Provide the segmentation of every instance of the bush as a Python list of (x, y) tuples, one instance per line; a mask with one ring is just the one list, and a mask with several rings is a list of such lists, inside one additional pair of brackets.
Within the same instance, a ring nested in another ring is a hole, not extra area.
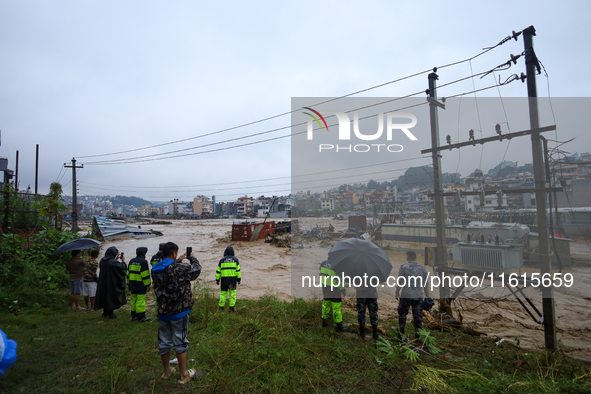
[(65, 264), (69, 257), (69, 253), (55, 255), (51, 252), (64, 243), (75, 239), (79, 236), (68, 231), (61, 231), (54, 229), (47, 228), (32, 236), (29, 240), (15, 234), (2, 234), (0, 241), (0, 306), (16, 312), (21, 307), (28, 307), (37, 304), (47, 306), (59, 301), (62, 297), (58, 291), (68, 285), (68, 274), (65, 268)]

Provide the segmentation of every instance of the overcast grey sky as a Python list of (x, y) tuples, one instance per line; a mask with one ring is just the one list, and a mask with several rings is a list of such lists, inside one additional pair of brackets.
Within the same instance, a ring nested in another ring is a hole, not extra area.
[[(20, 189), (34, 184), (34, 144), (41, 144), (40, 191), (45, 193), (65, 162), (76, 156), (86, 165), (78, 174), (81, 194), (120, 194), (141, 196), (151, 200), (187, 199), (197, 194), (217, 195), (219, 200), (232, 200), (243, 186), (248, 194), (274, 194), (289, 191), (291, 156), (289, 138), (232, 149), (163, 160), (114, 165), (90, 165), (91, 162), (150, 155), (204, 145), (280, 128), (287, 128), (256, 137), (185, 151), (178, 154), (199, 152), (290, 134), (291, 116), (287, 115), (246, 127), (170, 145), (111, 156), (88, 158), (82, 156), (119, 152), (194, 137), (291, 111), (291, 97), (330, 97), (339, 96), (474, 55), (515, 31), (531, 25), (536, 26), (535, 51), (549, 73), (552, 97), (587, 97), (591, 77), (588, 71), (591, 3), (583, 1), (470, 2), (466, 1), (379, 2), (260, 2), (48, 1), (0, 1), (0, 129), (2, 133), (0, 156), (7, 156), (13, 169), (16, 149), (20, 151)], [(470, 63), (474, 74), (489, 69), (524, 50), (522, 40), (511, 41)], [(426, 75), (360, 94), (365, 97), (396, 97), (427, 89)], [(439, 71), (439, 85), (471, 74), (469, 62)], [(462, 152), (460, 172), (465, 176), (480, 164), (480, 151)], [(579, 130), (576, 141), (564, 149), (581, 152), (591, 150), (588, 130)], [(439, 91), (442, 97), (473, 90), (472, 79)], [(516, 82), (502, 88), (502, 96), (525, 97), (526, 85)], [(527, 146), (513, 142), (505, 158), (519, 161)], [(485, 170), (497, 164), (505, 149), (484, 156), (482, 166)], [(539, 96), (548, 96), (547, 79), (542, 75), (538, 77)], [(457, 156), (444, 161), (444, 171), (455, 172)], [(494, 83), (491, 76), (473, 81), (477, 89)], [(502, 76), (525, 71), (522, 61)], [(477, 94), (481, 97), (499, 97), (496, 89)], [(65, 185), (70, 177), (69, 172), (61, 181)], [(175, 186), (163, 192), (162, 186)]]

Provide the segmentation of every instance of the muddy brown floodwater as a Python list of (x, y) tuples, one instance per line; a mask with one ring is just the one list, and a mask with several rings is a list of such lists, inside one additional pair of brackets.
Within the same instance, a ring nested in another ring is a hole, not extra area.
[[(101, 252), (110, 246), (115, 246), (125, 253), (126, 261), (134, 257), (136, 248), (143, 246), (148, 247), (148, 257), (157, 252), (159, 243), (171, 241), (179, 244), (181, 254), (187, 246), (191, 245), (204, 270), (201, 278), (205, 280), (215, 289), (215, 270), (226, 246), (232, 245), (240, 261), (242, 272), (242, 283), (238, 291), (238, 298), (255, 299), (267, 293), (272, 293), (282, 299), (290, 299), (292, 292), (292, 250), (288, 248), (279, 248), (263, 242), (230, 242), (232, 220), (199, 220), (195, 221), (175, 221), (169, 225), (142, 225), (143, 228), (161, 231), (165, 236), (146, 239), (123, 239), (104, 242)], [(511, 297), (507, 289), (491, 288), (478, 292), (472, 292), (456, 301), (455, 306), (461, 313), (464, 323), (495, 338), (503, 338), (514, 343), (518, 337), (523, 348), (542, 348), (544, 343), (544, 328), (532, 320), (515, 299)], [(577, 264), (563, 271), (572, 273), (577, 284), (571, 288), (560, 288), (555, 291), (555, 304), (557, 324), (557, 338), (567, 349), (569, 355), (591, 361), (591, 253), (584, 239), (578, 239), (570, 246)], [(334, 241), (306, 248), (296, 252), (316, 266), (325, 259)], [(346, 219), (341, 221), (327, 218), (300, 218), (300, 228), (305, 230), (317, 226), (324, 229), (331, 223), (338, 232), (348, 228)], [(392, 292), (380, 289), (380, 318), (397, 318), (397, 301), (390, 296)], [(387, 251), (393, 266), (392, 275), (396, 275), (400, 266), (405, 263), (405, 251)], [(542, 299), (533, 293), (532, 298), (538, 309), (542, 308)], [(345, 301), (346, 309), (355, 307), (352, 301)], [(417, 251), (419, 263), (423, 258), (421, 251)], [(354, 291), (349, 291), (347, 297), (354, 296)], [(524, 271), (537, 271), (527, 267)]]

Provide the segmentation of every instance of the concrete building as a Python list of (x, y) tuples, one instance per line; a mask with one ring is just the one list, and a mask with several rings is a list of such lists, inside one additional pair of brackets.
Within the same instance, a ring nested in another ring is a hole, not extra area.
[(254, 205), (254, 201), (252, 197), (242, 197), (238, 198), (235, 204), (236, 208), (236, 214), (241, 215), (253, 214)]
[[(499, 208), (498, 197), (496, 193), (492, 194), (486, 194), (484, 198), (484, 202), (482, 205), (480, 195), (469, 195), (465, 197), (466, 204), (465, 208), (466, 212), (491, 212)], [(482, 173), (483, 172), (477, 172), (475, 177), (467, 177), (465, 183), (465, 191), (478, 191), (482, 189), (494, 187), (499, 189), (503, 187), (499, 184), (487, 183)], [(508, 208), (507, 199), (507, 195), (502, 195), (501, 208)]]
[(388, 198), (390, 202), (397, 202), (397, 186), (393, 183), (389, 183), (386, 187), (387, 198)]
[(213, 201), (210, 200), (209, 197), (200, 195), (193, 199), (193, 209), (192, 213), (196, 215), (208, 215), (213, 214)]
[(414, 202), (415, 200), (415, 192), (412, 190), (409, 191), (397, 193), (397, 201), (395, 202), (403, 202), (401, 203), (408, 202)]
[(556, 193), (557, 202), (559, 208), (582, 207), (591, 207), (591, 179), (574, 179), (572, 180), (568, 180), (565, 188), (565, 192), (560, 192)]
[(176, 213), (183, 213), (181, 208), (180, 207), (184, 205), (187, 205), (183, 202), (178, 200), (179, 199), (170, 200), (170, 201), (168, 205), (170, 214), (173, 215)]
[(334, 210), (335, 206), (335, 200), (332, 198), (321, 198), (320, 201), (322, 210), (327, 210), (331, 211)]
[(151, 205), (145, 204), (138, 208), (138, 215), (141, 216), (148, 216), (151, 214), (152, 210), (153, 207)]

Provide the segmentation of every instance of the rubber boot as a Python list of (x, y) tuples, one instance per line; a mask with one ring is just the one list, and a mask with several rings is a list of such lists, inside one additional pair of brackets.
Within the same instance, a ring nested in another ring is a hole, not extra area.
[(374, 340), (378, 340), (379, 339), (377, 325), (372, 325), (372, 330), (373, 338)]
[(328, 319), (322, 319), (322, 327), (327, 327), (328, 325)]
[(340, 323), (336, 323), (335, 331), (340, 332), (344, 331), (343, 324), (342, 322), (338, 322)]
[(361, 339), (365, 339), (365, 325), (360, 325), (359, 328), (359, 335)]
[(142, 323), (147, 322), (151, 319), (150, 317), (146, 317), (145, 312), (143, 312), (136, 315), (136, 320)]
[(232, 312), (236, 311), (235, 310), (235, 307), (229, 307), (229, 311)]
[(224, 307), (219, 307), (219, 310), (222, 311), (224, 310)]

